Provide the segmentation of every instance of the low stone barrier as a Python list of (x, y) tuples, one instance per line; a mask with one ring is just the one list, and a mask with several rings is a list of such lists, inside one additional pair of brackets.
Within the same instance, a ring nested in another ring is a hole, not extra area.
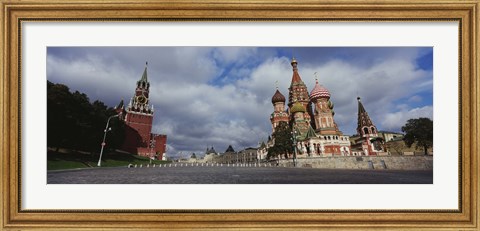
[[(426, 170), (433, 169), (433, 156), (344, 156), (340, 157), (329, 157), (307, 158), (297, 159), (296, 167), (314, 168), (337, 169), (385, 169), (408, 170)], [(288, 167), (293, 167), (293, 159), (287, 160), (280, 160), (280, 165)]]

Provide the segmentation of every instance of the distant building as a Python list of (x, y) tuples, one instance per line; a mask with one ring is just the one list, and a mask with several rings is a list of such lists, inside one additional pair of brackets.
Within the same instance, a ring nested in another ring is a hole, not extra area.
[(122, 99), (116, 108), (117, 112), (122, 113), (122, 117), (126, 125), (124, 144), (122, 145), (122, 149), (131, 153), (152, 158), (162, 159), (166, 149), (166, 144), (167, 136), (163, 134), (155, 134), (151, 132), (154, 114), (154, 107), (150, 104), (149, 97), (150, 84), (147, 77), (147, 65), (146, 65), (142, 76), (138, 82), (137, 80), (135, 91), (133, 96), (130, 100), (126, 108)]
[(238, 153), (239, 157), (239, 162), (242, 163), (254, 163), (258, 162), (257, 150), (259, 149), (250, 147), (243, 150)]
[(220, 163), (229, 164), (238, 163), (238, 153), (236, 153), (231, 145), (229, 145), (225, 152), (221, 154), (216, 158), (215, 157), (215, 162)]
[(403, 140), (404, 134), (395, 132), (381, 131), (380, 132), (379, 130), (378, 135), (383, 138), (385, 142), (398, 141)]
[(205, 151), (205, 156), (203, 157), (203, 161), (208, 163), (212, 163), (215, 162), (215, 161), (218, 156), (217, 152), (215, 151), (214, 147), (211, 147), (211, 149), (207, 148), (206, 153)]
[(212, 162), (218, 163), (229, 164), (233, 164), (254, 163), (258, 162), (259, 159), (258, 154), (258, 150), (259, 149), (250, 147), (240, 151), (236, 152), (234, 150), (232, 146), (230, 145), (226, 150), (224, 153), (219, 154), (214, 158)]
[(257, 155), (258, 155), (259, 162), (265, 161), (268, 153), (268, 147), (266, 143), (264, 142), (263, 141), (257, 151)]

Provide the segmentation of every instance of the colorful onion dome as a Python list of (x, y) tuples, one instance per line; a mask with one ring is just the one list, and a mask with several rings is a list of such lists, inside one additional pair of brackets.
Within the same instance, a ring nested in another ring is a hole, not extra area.
[(291, 109), (291, 113), (301, 112), (305, 113), (306, 111), (305, 107), (299, 102), (295, 102), (297, 103), (294, 103)]
[(282, 95), (278, 89), (277, 89), (275, 93), (272, 98), (272, 104), (274, 104), (278, 102), (281, 102), (285, 103), (286, 99), (284, 96), (285, 95)]
[(325, 98), (329, 99), (330, 98), (330, 94), (328, 90), (324, 87), (323, 86), (318, 84), (318, 80), (316, 80), (316, 82), (315, 86), (311, 92), (310, 95), (310, 100), (315, 100), (319, 98)]

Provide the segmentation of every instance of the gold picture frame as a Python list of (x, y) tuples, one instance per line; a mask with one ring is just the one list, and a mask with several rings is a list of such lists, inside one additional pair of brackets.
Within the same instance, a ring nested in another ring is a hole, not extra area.
[[(63, 230), (67, 229), (90, 230), (177, 229), (296, 229), (362, 229), (459, 230), (479, 230), (478, 174), (479, 154), (478, 144), (480, 95), (478, 90), (480, 86), (478, 53), (479, 37), (479, 1), (434, 0), (430, 1), (410, 0), (383, 0), (377, 1), (357, 0), (326, 1), (306, 0), (289, 1), (253, 0), (240, 1), (218, 0), (200, 2), (188, 0), (173, 1), (161, 0), (119, 1), (71, 0), (1, 0), (2, 77), (0, 83), (1, 139), (1, 154), (0, 163), (2, 171), (1, 184), (1, 228), (8, 230)], [(23, 21), (40, 21), (162, 21), (322, 21), (455, 21), (460, 24), (459, 37), (459, 73), (460, 93), (459, 100), (460, 122), (459, 161), (460, 165), (459, 208), (455, 210), (269, 210), (86, 210), (22, 210), (20, 205), (21, 191), (20, 177), (21, 159), (21, 100), (20, 96), (21, 76), (21, 26)]]

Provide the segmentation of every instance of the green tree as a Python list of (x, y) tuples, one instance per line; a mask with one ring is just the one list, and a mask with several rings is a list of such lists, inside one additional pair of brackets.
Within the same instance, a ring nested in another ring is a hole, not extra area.
[(272, 137), (274, 140), (274, 144), (273, 146), (269, 148), (267, 155), (267, 159), (269, 159), (273, 157), (277, 157), (279, 155), (284, 154), (287, 158), (289, 153), (293, 153), (293, 147), (292, 132), (288, 124), (288, 123), (282, 121), (276, 126), (275, 131), (272, 135)]
[[(47, 146), (59, 148), (59, 147), (85, 151), (96, 152), (100, 149), (105, 127), (108, 117), (116, 114), (115, 109), (107, 107), (104, 103), (97, 100), (91, 103), (87, 95), (76, 91), (71, 93), (69, 88), (65, 85), (52, 83), (47, 80)], [(123, 143), (125, 126), (122, 120), (116, 119), (111, 121), (110, 125), (111, 129), (106, 139), (107, 148), (117, 148)]]
[(407, 147), (411, 147), (415, 143), (417, 148), (424, 148), (424, 154), (427, 155), (427, 149), (433, 146), (433, 121), (428, 118), (419, 118), (417, 119), (409, 119), (406, 124), (402, 127), (402, 131), (405, 132), (404, 141)]

